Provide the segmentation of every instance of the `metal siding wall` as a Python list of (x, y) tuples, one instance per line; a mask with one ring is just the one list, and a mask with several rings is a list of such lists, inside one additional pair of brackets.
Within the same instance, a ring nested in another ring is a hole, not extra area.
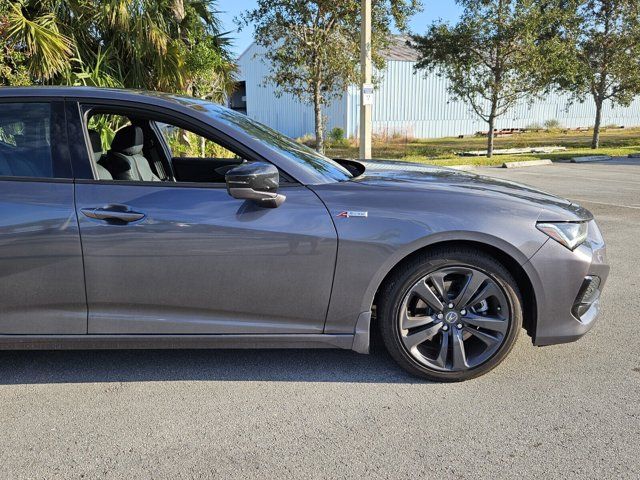
[[(447, 90), (447, 81), (434, 73), (426, 76), (422, 73), (413, 73), (414, 62), (398, 61), (389, 61), (376, 92), (373, 110), (373, 128), (375, 134), (398, 135), (420, 138), (435, 138), (468, 134), (487, 130), (487, 124), (478, 118), (465, 103), (450, 100)], [(289, 95), (276, 98), (272, 84), (266, 87), (260, 86), (270, 70), (259, 57), (254, 56), (260, 52), (254, 45), (239, 59), (242, 80), (246, 80), (247, 90), (247, 115), (295, 138), (314, 132), (313, 105), (303, 104)], [(543, 123), (547, 120), (556, 119), (565, 127), (587, 127), (593, 125), (596, 110), (591, 101), (571, 103), (568, 95), (550, 94), (532, 103), (522, 102), (498, 120), (497, 128), (525, 127), (533, 123)], [(344, 95), (324, 111), (328, 121), (327, 131), (336, 126), (344, 129), (349, 137), (358, 137), (359, 109), (359, 89), (352, 85)], [(629, 126), (640, 126), (640, 98), (627, 108), (606, 106), (603, 115), (603, 123)]]
[[(486, 131), (488, 127), (486, 123), (479, 119), (467, 104), (457, 101), (452, 101), (447, 91), (448, 82), (434, 73), (426, 76), (422, 73), (414, 73), (413, 62), (389, 61), (376, 92), (373, 114), (373, 129), (376, 134), (389, 135), (395, 134), (418, 138), (437, 138)], [(592, 126), (595, 118), (595, 106), (588, 99), (585, 103), (571, 102), (570, 96), (553, 93), (533, 102), (523, 101), (497, 120), (497, 128), (522, 128), (535, 123), (543, 124), (547, 120), (557, 119), (563, 126), (571, 128)], [(627, 108), (606, 104), (603, 114), (603, 123), (629, 126), (640, 126), (640, 97)], [(351, 136), (358, 136), (358, 120), (359, 98), (358, 92), (356, 88), (351, 90), (351, 116), (348, 130)]]
[[(262, 59), (260, 55), (261, 49), (254, 44), (241, 56), (238, 62), (240, 70), (239, 79), (246, 81), (247, 109), (248, 116), (277, 130), (292, 138), (302, 137), (306, 134), (314, 135), (314, 113), (312, 104), (304, 104), (291, 95), (284, 94), (278, 98), (275, 94), (275, 87), (271, 84), (263, 86), (264, 80), (270, 73), (269, 68)], [(346, 107), (347, 99), (345, 95), (323, 109), (327, 122), (327, 133), (335, 127), (346, 128)]]

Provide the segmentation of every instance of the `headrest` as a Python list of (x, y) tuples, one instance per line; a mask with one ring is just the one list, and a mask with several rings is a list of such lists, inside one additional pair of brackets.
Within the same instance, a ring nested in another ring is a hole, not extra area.
[(88, 132), (94, 158), (95, 161), (97, 162), (103, 154), (102, 145), (100, 134), (96, 131), (90, 129)]
[(111, 145), (111, 149), (112, 151), (126, 155), (136, 155), (142, 152), (144, 142), (142, 128), (132, 125), (128, 126), (124, 127), (117, 131)]

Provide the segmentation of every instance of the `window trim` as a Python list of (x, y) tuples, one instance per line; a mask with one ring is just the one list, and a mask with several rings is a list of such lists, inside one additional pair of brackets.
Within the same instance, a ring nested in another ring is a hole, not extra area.
[(36, 176), (32, 177), (24, 176), (18, 176), (0, 175), (0, 180), (5, 181), (10, 181), (50, 183), (72, 183), (74, 177), (68, 145), (67, 126), (67, 118), (64, 98), (60, 97), (52, 96), (35, 97), (31, 96), (17, 96), (13, 97), (0, 97), (0, 105), (7, 104), (23, 104), (28, 103), (45, 104), (49, 105), (50, 111), (50, 123), (49, 127), (52, 176), (48, 177)]
[(148, 120), (148, 124), (149, 128), (152, 132), (159, 144), (162, 151), (161, 153), (165, 158), (168, 164), (169, 174), (175, 178), (175, 172), (173, 163), (172, 158), (172, 153), (169, 147), (163, 137), (162, 133), (157, 125), (157, 120)]
[[(94, 172), (88, 144), (88, 136), (87, 115), (91, 112), (111, 113), (126, 116), (130, 115), (140, 117), (153, 122), (159, 121), (180, 127), (211, 140), (251, 161), (261, 161), (271, 163), (279, 169), (282, 184), (280, 188), (301, 185), (297, 180), (266, 158), (226, 134), (207, 124), (182, 112), (176, 110), (140, 102), (79, 97), (75, 98), (66, 97), (66, 101), (70, 104), (74, 104), (73, 121), (69, 121), (66, 125), (80, 126), (84, 146), (82, 155), (75, 155), (71, 158), (84, 165), (77, 165), (77, 171), (83, 171), (82, 178), (75, 177), (76, 183), (89, 183), (137, 186), (146, 185), (158, 187), (172, 187), (226, 188), (225, 183), (185, 182), (162, 182), (103, 180), (97, 179)], [(166, 149), (164, 138), (158, 138)], [(70, 142), (73, 146), (76, 142)]]
[(0, 182), (9, 181), (15, 182), (36, 183), (64, 183), (73, 184), (75, 179), (69, 178), (45, 177), (36, 177), (14, 176), (4, 176), (0, 175)]
[[(219, 189), (227, 189), (226, 184), (222, 183), (198, 182), (168, 182), (146, 181), (133, 181), (111, 180), (85, 179), (77, 179), (73, 180), (63, 180), (66, 182), (87, 185), (109, 185), (146, 187), (165, 188), (196, 188)], [(303, 185), (299, 183), (284, 183), (279, 186), (277, 190), (289, 189), (303, 187)], [(0, 176), (0, 181), (3, 179)]]

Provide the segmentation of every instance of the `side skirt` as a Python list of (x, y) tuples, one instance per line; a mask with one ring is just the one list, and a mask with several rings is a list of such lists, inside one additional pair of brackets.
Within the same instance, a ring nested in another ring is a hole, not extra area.
[(262, 334), (240, 335), (227, 334), (223, 335), (23, 335), (0, 335), (0, 350), (64, 350), (101, 349), (211, 349), (215, 348), (226, 349), (312, 349), (325, 348), (352, 349), (354, 335), (344, 334), (294, 334), (282, 335)]

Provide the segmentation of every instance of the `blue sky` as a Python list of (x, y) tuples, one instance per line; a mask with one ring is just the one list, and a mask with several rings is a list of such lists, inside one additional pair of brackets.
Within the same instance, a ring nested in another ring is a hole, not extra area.
[[(241, 32), (236, 32), (236, 26), (233, 20), (242, 12), (255, 6), (256, 2), (253, 0), (218, 0), (218, 8), (226, 31), (232, 31), (230, 36), (234, 38), (234, 45), (233, 50), (238, 56), (251, 43), (253, 32), (249, 29), (245, 29)], [(455, 4), (455, 0), (422, 0), (424, 10), (412, 18), (410, 25), (413, 32), (418, 33), (423, 33), (427, 25), (436, 19), (454, 20), (459, 16), (460, 8)]]

